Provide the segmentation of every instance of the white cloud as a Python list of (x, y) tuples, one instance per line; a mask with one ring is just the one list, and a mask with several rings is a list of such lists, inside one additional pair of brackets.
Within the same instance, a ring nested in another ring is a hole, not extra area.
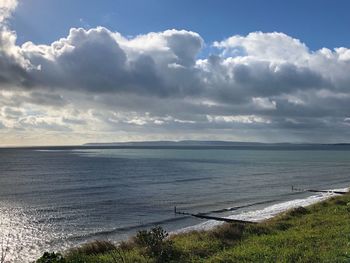
[(258, 108), (263, 109), (271, 110), (275, 110), (277, 106), (276, 103), (276, 101), (274, 101), (268, 98), (254, 97), (252, 99), (253, 102)]
[(245, 36), (238, 35), (230, 37), (223, 41), (218, 42), (214, 42), (214, 46), (223, 49), (225, 54), (229, 56), (233, 51), (236, 56), (248, 56), (258, 60), (266, 60), (270, 62), (284, 62), (303, 63), (311, 55), (306, 45), (299, 40), (291, 37), (283, 33), (273, 32), (274, 33), (253, 32)]
[(13, 11), (14, 11), (18, 4), (18, 1), (16, 0), (1, 0), (0, 3), (0, 23), (4, 22), (6, 19), (10, 17)]
[(17, 1), (2, 1), (0, 7), (0, 111), (1, 130), (46, 131), (90, 136), (107, 133), (132, 134), (133, 138), (144, 136), (164, 138), (182, 134), (212, 136), (216, 134), (225, 138), (238, 138), (243, 129), (252, 129), (250, 136), (265, 134), (285, 134), (285, 138), (316, 139), (314, 129), (319, 129), (323, 138), (330, 134), (330, 127), (336, 128), (347, 139), (348, 121), (343, 121), (349, 116), (348, 107), (350, 100), (350, 49), (343, 47), (312, 51), (301, 41), (283, 33), (252, 32), (246, 36), (233, 36), (213, 44), (219, 54), (198, 57), (205, 42), (200, 35), (191, 31), (173, 29), (160, 32), (153, 32), (133, 37), (127, 37), (102, 27), (88, 29), (72, 28), (67, 36), (47, 45), (40, 45), (28, 42), (20, 46), (16, 45), (16, 33), (9, 29), (6, 20), (16, 6)]
[(216, 122), (221, 123), (219, 122), (230, 123), (241, 123), (246, 124), (259, 123), (263, 123), (267, 124), (271, 123), (271, 121), (262, 117), (257, 116), (253, 115), (239, 115), (219, 116), (212, 116), (208, 115), (207, 117), (209, 122)]

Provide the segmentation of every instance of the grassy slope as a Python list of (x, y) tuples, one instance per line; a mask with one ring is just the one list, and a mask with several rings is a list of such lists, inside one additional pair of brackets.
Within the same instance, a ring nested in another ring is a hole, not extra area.
[[(260, 224), (245, 226), (234, 224), (225, 224), (211, 231), (201, 232), (192, 232), (171, 237), (176, 252), (172, 262), (350, 262), (350, 193), (309, 207), (305, 209), (301, 208), (293, 210)], [(67, 262), (157, 262), (152, 258), (146, 256), (144, 248), (136, 245), (133, 241), (129, 241), (116, 250), (91, 255), (82, 249), (70, 253), (65, 257)]]

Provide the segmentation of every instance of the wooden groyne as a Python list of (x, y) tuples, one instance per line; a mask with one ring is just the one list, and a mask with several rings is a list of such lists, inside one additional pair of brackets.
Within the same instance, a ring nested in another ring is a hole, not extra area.
[(174, 213), (177, 214), (190, 216), (202, 219), (213, 220), (217, 221), (221, 221), (231, 223), (251, 224), (256, 224), (256, 222), (243, 220), (234, 219), (221, 217), (211, 216), (201, 213), (194, 214), (192, 213), (177, 211), (176, 205), (174, 208)]
[[(210, 213), (193, 213), (178, 211), (176, 205), (174, 208), (174, 214), (190, 216), (202, 219), (221, 221), (230, 223), (251, 224), (256, 224), (257, 222), (245, 220), (234, 219), (222, 217), (220, 217), (208, 215)], [(304, 189), (296, 188), (292, 185), (292, 191), (305, 192), (326, 193), (331, 193), (343, 195), (349, 193), (346, 191), (337, 191), (329, 190), (309, 189)]]
[(295, 188), (293, 185), (292, 187), (292, 191), (307, 192), (325, 193), (331, 193), (344, 195), (345, 194), (349, 192), (344, 191), (340, 191), (326, 190), (310, 189), (303, 189)]

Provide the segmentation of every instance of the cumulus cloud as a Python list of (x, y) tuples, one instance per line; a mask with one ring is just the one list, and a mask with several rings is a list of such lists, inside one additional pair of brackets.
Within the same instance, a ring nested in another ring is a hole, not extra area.
[[(245, 36), (237, 35), (212, 43), (205, 43), (200, 35), (191, 31), (173, 29), (160, 32), (153, 32), (129, 38), (103, 27), (88, 29), (72, 28), (66, 36), (48, 45), (27, 42), (20, 46), (16, 44), (16, 33), (10, 30), (6, 20), (17, 5), (16, 1), (5, 0), (0, 3), (0, 119), (2, 130), (11, 129), (26, 131), (44, 130), (83, 135), (88, 130), (95, 134), (111, 133), (124, 135), (120, 140), (131, 139), (125, 134), (132, 134), (141, 138), (202, 138), (236, 139), (247, 140), (323, 140), (345, 140), (348, 135), (350, 91), (350, 49), (343, 47), (312, 51), (302, 41), (282, 33), (253, 32)], [(199, 55), (206, 45), (212, 45), (217, 54)], [(334, 128), (341, 134), (332, 138)]]
[(16, 8), (18, 3), (17, 0), (2, 0), (0, 3), (0, 23), (3, 23), (6, 19), (10, 17), (12, 13), (15, 9)]
[(253, 32), (245, 36), (238, 35), (230, 37), (225, 40), (218, 42), (213, 42), (215, 47), (223, 49), (226, 56), (235, 55), (248, 56), (257, 60), (262, 60), (280, 62), (285, 62), (290, 61), (290, 62), (303, 64), (309, 56), (309, 50), (306, 45), (299, 40), (282, 33), (273, 32), (273, 33)]
[(30, 80), (30, 76), (27, 72), (28, 67), (29, 69), (30, 62), (25, 59), (23, 55), (20, 47), (16, 45), (16, 33), (12, 31), (8, 28), (7, 21), (18, 4), (16, 0), (4, 0), (0, 2), (0, 84), (2, 87), (10, 84), (21, 85), (28, 85), (28, 81)]
[[(82, 90), (94, 93), (132, 93), (161, 96), (179, 95), (193, 92), (191, 86), (183, 83), (184, 78), (195, 78), (194, 70), (195, 58), (202, 46), (202, 40), (199, 35), (192, 32), (172, 30), (159, 33), (152, 33), (129, 40), (102, 27), (86, 30), (81, 28), (71, 29), (68, 36), (53, 43), (49, 46), (45, 45), (36, 45), (30, 42), (23, 44), (22, 49), (24, 60), (31, 62), (29, 87), (23, 84), (23, 88), (33, 88), (33, 80), (36, 87), (42, 87), (54, 89)], [(186, 50), (180, 47), (186, 43)]]

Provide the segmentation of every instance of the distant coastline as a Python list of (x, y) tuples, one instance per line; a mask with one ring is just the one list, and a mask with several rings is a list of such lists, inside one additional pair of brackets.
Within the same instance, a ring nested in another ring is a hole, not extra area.
[(291, 143), (275, 143), (269, 144), (271, 143), (253, 142), (228, 141), (219, 141), (213, 140), (215, 141), (192, 140), (188, 140), (174, 141), (166, 140), (168, 141), (139, 141), (121, 142), (117, 142), (95, 143), (87, 143), (82, 146), (251, 146), (274, 145), (288, 145)]
[(28, 146), (0, 146), (0, 149), (27, 149), (50, 150), (98, 149), (119, 149), (128, 148), (143, 149), (141, 148), (150, 149), (201, 149), (205, 148), (212, 149), (263, 149), (274, 149), (279, 150), (288, 149), (305, 150), (309, 149), (318, 150), (327, 150), (331, 147), (349, 150), (350, 143), (302, 143), (280, 142), (275, 143), (255, 142), (230, 141), (214, 140), (182, 140), (178, 141), (164, 140), (159, 141), (138, 141), (116, 142), (92, 142), (79, 145), (66, 145)]

